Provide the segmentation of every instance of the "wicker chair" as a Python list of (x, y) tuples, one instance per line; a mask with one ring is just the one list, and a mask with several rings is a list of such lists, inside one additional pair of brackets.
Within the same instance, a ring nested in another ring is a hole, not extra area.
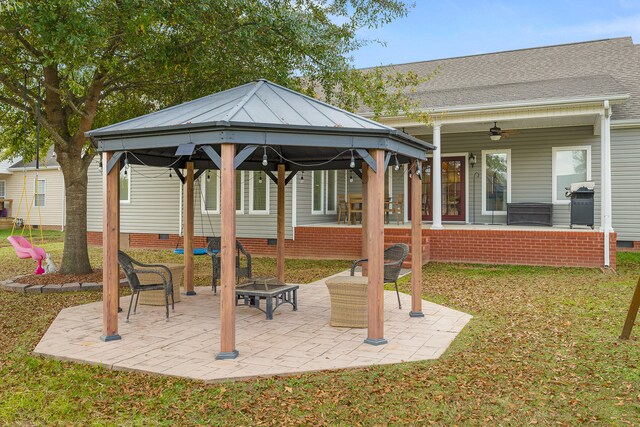
[[(403, 264), (409, 253), (409, 247), (405, 244), (395, 244), (384, 250), (384, 283), (394, 283), (395, 285), (399, 307), (401, 310), (401, 304), (397, 281)], [(367, 259), (361, 259), (354, 262), (351, 269), (351, 276), (354, 276), (356, 267), (360, 264), (369, 260)]]
[[(217, 294), (217, 282), (221, 276), (221, 263), (220, 258), (221, 242), (220, 237), (211, 237), (206, 250), (208, 255), (210, 255), (212, 260), (212, 290)], [(237, 281), (240, 277), (251, 278), (252, 276), (252, 261), (250, 253), (246, 250), (240, 242), (236, 240), (236, 248), (237, 252), (236, 257), (236, 275)], [(242, 255), (246, 260), (245, 265), (242, 265)]]
[[(173, 312), (175, 303), (173, 293), (173, 278), (170, 269), (163, 265), (157, 264), (144, 264), (134, 260), (130, 256), (120, 250), (118, 253), (118, 262), (123, 270), (131, 288), (132, 293), (126, 320), (128, 323), (134, 298), (134, 296), (136, 300), (134, 308), (134, 314), (136, 313), (139, 297), (141, 291), (164, 290), (165, 297), (166, 319), (169, 320), (169, 296), (171, 296), (171, 303)], [(141, 284), (137, 274), (155, 274), (159, 276), (158, 283), (146, 284)]]

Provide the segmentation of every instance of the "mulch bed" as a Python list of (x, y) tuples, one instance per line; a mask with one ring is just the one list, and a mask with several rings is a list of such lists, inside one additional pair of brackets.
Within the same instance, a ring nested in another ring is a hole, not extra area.
[[(21, 283), (33, 285), (49, 285), (71, 283), (101, 283), (103, 278), (102, 273), (102, 269), (94, 269), (92, 273), (86, 274), (65, 274), (55, 273), (39, 275), (34, 274), (26, 276), (20, 277), (19, 282)], [(124, 274), (120, 273), (120, 279), (125, 278)]]

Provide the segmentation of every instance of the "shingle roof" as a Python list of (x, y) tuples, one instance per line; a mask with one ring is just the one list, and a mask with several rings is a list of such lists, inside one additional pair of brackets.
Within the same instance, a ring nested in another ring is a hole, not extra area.
[(388, 67), (400, 72), (412, 71), (424, 77), (438, 69), (438, 75), (417, 89), (417, 95), (422, 107), (436, 108), (495, 103), (505, 101), (519, 101), (540, 99), (599, 95), (630, 94), (630, 100), (613, 107), (613, 119), (640, 118), (640, 45), (634, 44), (630, 37), (619, 38), (460, 57), (395, 65)]
[(142, 116), (89, 132), (88, 135), (98, 135), (106, 133), (141, 130), (157, 127), (164, 127), (218, 123), (228, 125), (243, 124), (267, 126), (276, 125), (366, 129), (389, 130), (389, 127), (306, 96), (265, 80), (253, 82)]
[[(60, 165), (57, 161), (55, 156), (53, 147), (50, 147), (48, 151), (40, 160), (40, 167), (43, 168), (45, 167), (50, 168), (57, 167)], [(33, 160), (24, 165), (23, 160), (19, 160), (10, 166), (10, 169), (20, 169), (24, 167), (31, 168), (36, 168), (36, 162), (37, 161)]]

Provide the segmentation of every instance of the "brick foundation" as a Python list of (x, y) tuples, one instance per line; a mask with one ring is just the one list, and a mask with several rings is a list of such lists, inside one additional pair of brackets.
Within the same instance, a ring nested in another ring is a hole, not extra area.
[[(475, 230), (471, 229), (445, 230), (423, 229), (423, 261), (457, 262), (549, 266), (586, 267), (603, 267), (603, 236), (600, 232), (547, 231), (541, 230)], [(296, 227), (294, 240), (285, 240), (285, 256), (294, 258), (357, 259), (361, 253), (361, 229), (356, 227), (310, 227)], [(126, 247), (128, 235), (128, 246), (132, 248), (169, 248), (182, 247), (182, 240), (175, 234), (169, 235), (167, 239), (160, 239), (158, 234), (129, 233), (121, 236), (122, 247)], [(267, 238), (239, 238), (241, 242), (250, 253), (257, 255), (276, 255), (276, 245), (269, 245)], [(386, 228), (385, 233), (385, 246), (397, 243), (406, 243), (411, 247), (410, 228)], [(610, 268), (616, 268), (616, 233), (610, 233)], [(89, 244), (102, 245), (102, 232), (88, 232)], [(206, 247), (206, 238), (197, 236), (194, 243), (195, 247)]]

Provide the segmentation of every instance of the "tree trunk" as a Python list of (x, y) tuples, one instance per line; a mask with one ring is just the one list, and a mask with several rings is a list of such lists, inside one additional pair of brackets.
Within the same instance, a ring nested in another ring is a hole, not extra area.
[(87, 171), (89, 162), (85, 162), (79, 155), (67, 155), (61, 152), (58, 156), (60, 165), (64, 176), (65, 194), (65, 212), (66, 218), (64, 247), (60, 273), (67, 274), (86, 274), (92, 271), (88, 255), (87, 232), (87, 184), (88, 180)]

